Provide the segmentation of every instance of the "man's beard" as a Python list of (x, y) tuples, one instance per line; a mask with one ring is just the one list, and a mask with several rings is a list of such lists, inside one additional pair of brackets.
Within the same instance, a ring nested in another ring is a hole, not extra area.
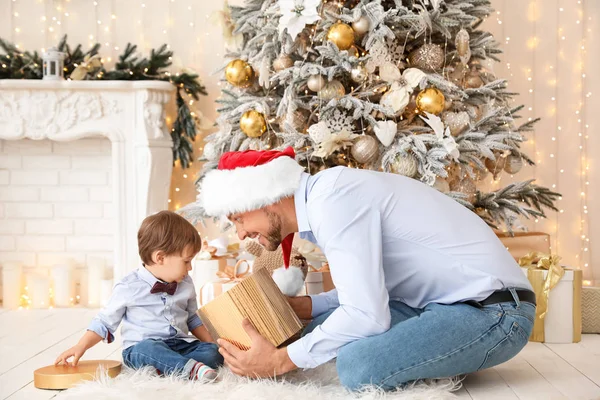
[(268, 246), (265, 246), (266, 250), (271, 251), (275, 251), (280, 245), (282, 241), (282, 232), (281, 234), (282, 226), (282, 221), (280, 216), (272, 212), (266, 211), (267, 216), (269, 221), (269, 230), (265, 238), (268, 242)]

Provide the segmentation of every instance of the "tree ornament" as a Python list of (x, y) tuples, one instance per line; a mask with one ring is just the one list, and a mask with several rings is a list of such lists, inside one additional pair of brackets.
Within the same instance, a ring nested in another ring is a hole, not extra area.
[(351, 149), (351, 154), (354, 159), (361, 164), (365, 164), (375, 160), (379, 154), (379, 146), (376, 139), (369, 135), (362, 135), (355, 141)]
[(448, 77), (451, 82), (459, 86), (462, 86), (465, 77), (468, 72), (468, 70), (463, 64), (459, 63), (449, 68), (449, 70)]
[(218, 159), (219, 155), (216, 150), (215, 146), (213, 142), (206, 142), (204, 146), (203, 152), (203, 156), (206, 160), (211, 161), (215, 161)]
[(411, 66), (431, 72), (441, 69), (443, 67), (445, 59), (444, 51), (438, 44), (424, 44), (424, 45), (413, 51), (409, 54), (409, 62)]
[(352, 68), (351, 73), (350, 73), (352, 81), (356, 83), (361, 83), (365, 81), (368, 77), (369, 75), (367, 70), (365, 66), (361, 64), (358, 65)]
[(359, 36), (361, 36), (368, 32), (370, 26), (370, 22), (368, 18), (364, 16), (362, 16), (356, 21), (352, 23), (352, 29), (353, 27), (355, 33)]
[(481, 170), (476, 167), (474, 167), (475, 180), (477, 181), (481, 181), (485, 179), (488, 176), (489, 172), (487, 169)]
[(319, 98), (326, 100), (331, 100), (331, 99), (343, 97), (345, 94), (345, 89), (342, 83), (337, 80), (332, 80), (325, 85), (318, 93)]
[(519, 172), (523, 166), (523, 161), (521, 157), (517, 155), (512, 155), (511, 153), (506, 159), (506, 161), (504, 167), (504, 171), (505, 171), (510, 174), (515, 174)]
[(416, 157), (411, 153), (405, 153), (403, 154), (398, 154), (390, 165), (391, 172), (408, 177), (413, 178), (417, 175), (418, 171), (418, 161)]
[(467, 195), (467, 201), (473, 203), (475, 199), (476, 195), (477, 189), (476, 185), (472, 178), (466, 175), (461, 179), (457, 179), (449, 182), (449, 187), (451, 191), (462, 193)]
[(308, 89), (314, 92), (317, 92), (321, 90), (325, 86), (326, 82), (322, 75), (312, 75), (308, 78), (307, 83)]
[(318, 10), (321, 0), (278, 0), (281, 15), (278, 28), (280, 35), (286, 28), (289, 35), (295, 40), (297, 36), (306, 26), (318, 21), (321, 19)]
[(452, 135), (457, 136), (464, 132), (464, 130), (468, 127), (470, 122), (470, 118), (468, 113), (464, 111), (458, 112), (447, 112), (447, 111), (442, 114), (442, 119), (445, 125), (449, 128)]
[(240, 119), (240, 128), (248, 137), (253, 138), (257, 138), (262, 136), (267, 129), (265, 117), (262, 113), (254, 110), (249, 110), (244, 113)]
[(388, 120), (386, 121), (378, 121), (373, 128), (375, 135), (384, 146), (388, 147), (393, 141), (398, 130), (396, 122)]
[(228, 64), (225, 69), (225, 77), (228, 82), (233, 85), (239, 87), (245, 88), (250, 86), (254, 78), (254, 71), (250, 64), (243, 60), (239, 59), (235, 59)]
[(287, 54), (282, 54), (274, 60), (273, 65), (273, 69), (277, 72), (279, 72), (285, 69), (292, 67), (294, 64), (294, 62), (291, 57)]
[(325, 13), (326, 12), (327, 12), (336, 16), (340, 14), (340, 9), (337, 3), (333, 1), (328, 1), (330, 2), (326, 2), (323, 7)]
[(278, 119), (279, 126), (282, 131), (285, 130), (285, 126), (286, 122), (292, 126), (297, 132), (303, 133), (307, 133), (307, 127), (308, 117), (305, 111), (301, 109), (296, 109), (293, 113), (284, 115)]
[(337, 22), (331, 26), (327, 34), (327, 40), (333, 43), (337, 46), (339, 50), (348, 50), (354, 43), (354, 30), (348, 25), (342, 22)]
[(440, 177), (436, 177), (436, 179), (433, 185), (433, 188), (443, 193), (448, 193), (450, 190), (448, 181), (444, 178)]
[(445, 98), (443, 93), (438, 89), (434, 87), (430, 87), (423, 90), (417, 95), (416, 101), (417, 107), (420, 112), (428, 112), (432, 114), (437, 114), (441, 113), (444, 109), (445, 103)]
[(472, 72), (468, 74), (465, 78), (464, 85), (465, 88), (478, 88), (484, 85), (484, 81), (483, 80), (478, 72), (472, 71)]
[(490, 159), (486, 157), (485, 164), (485, 165), (489, 172), (493, 173), (493, 179), (497, 179), (499, 175), (504, 168), (506, 163), (506, 157), (502, 157), (500, 153), (495, 153), (495, 160)]
[(360, 57), (360, 53), (356, 46), (352, 45), (347, 51), (348, 51), (349, 55), (355, 57), (355, 58), (359, 58)]
[(471, 57), (470, 41), (470, 37), (467, 31), (463, 27), (457, 34), (455, 38), (455, 44), (460, 60), (465, 66), (469, 61)]

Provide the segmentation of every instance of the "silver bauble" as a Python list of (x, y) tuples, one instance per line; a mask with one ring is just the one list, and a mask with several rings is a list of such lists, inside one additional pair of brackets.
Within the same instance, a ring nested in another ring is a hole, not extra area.
[(326, 82), (323, 76), (321, 75), (313, 75), (309, 77), (307, 81), (307, 85), (310, 91), (317, 92), (319, 91), (325, 86)]
[(523, 160), (520, 156), (510, 155), (506, 158), (506, 161), (504, 167), (504, 171), (505, 171), (510, 174), (515, 174), (519, 172), (523, 166)]
[(413, 51), (409, 55), (409, 62), (411, 66), (421, 69), (421, 70), (431, 72), (439, 70), (443, 67), (445, 59), (444, 51), (438, 44), (424, 44), (424, 45)]
[(318, 93), (319, 98), (326, 100), (331, 100), (331, 99), (343, 97), (345, 94), (345, 89), (342, 83), (336, 80), (332, 80), (325, 85)]
[(378, 157), (379, 153), (379, 146), (377, 140), (373, 136), (367, 135), (362, 135), (355, 141), (351, 149), (351, 154), (354, 159), (361, 164), (365, 164), (374, 161)]
[(354, 67), (351, 71), (351, 79), (356, 83), (361, 83), (365, 81), (368, 77), (368, 72), (365, 66), (361, 64)]
[(363, 15), (360, 19), (355, 22), (352, 23), (352, 27), (357, 35), (362, 35), (368, 32), (370, 26), (370, 22), (369, 19), (364, 16)]
[(413, 154), (409, 153), (399, 154), (395, 157), (395, 160), (391, 163), (390, 168), (391, 172), (408, 177), (412, 178), (416, 176), (418, 172), (418, 160)]
[(273, 65), (273, 69), (277, 72), (279, 72), (285, 69), (292, 67), (294, 63), (292, 59), (289, 55), (285, 54), (282, 54), (274, 60)]

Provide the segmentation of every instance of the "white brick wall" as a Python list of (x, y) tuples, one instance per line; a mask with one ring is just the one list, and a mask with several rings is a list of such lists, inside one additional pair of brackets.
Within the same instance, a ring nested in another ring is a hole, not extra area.
[(100, 256), (112, 266), (113, 232), (111, 174), (112, 170), (111, 143), (107, 138), (93, 138), (69, 142), (37, 141), (30, 140), (0, 141), (0, 265), (6, 261), (21, 261), (28, 267), (51, 267), (58, 263), (73, 262), (78, 268), (85, 268), (87, 258)]

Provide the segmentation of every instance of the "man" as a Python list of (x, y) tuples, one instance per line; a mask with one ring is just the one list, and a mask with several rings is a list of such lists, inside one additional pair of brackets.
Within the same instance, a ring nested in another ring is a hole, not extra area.
[(526, 344), (532, 329), (535, 312), (535, 296), (526, 277), (491, 229), (476, 215), (445, 195), (418, 181), (398, 175), (339, 167), (310, 176), (295, 162), (293, 149), (282, 151), (253, 151), (225, 153), (217, 169), (208, 173), (202, 183), (200, 201), (209, 215), (226, 215), (235, 224), (240, 239), (255, 238), (268, 250), (274, 250), (281, 244), (288, 248), (295, 233), (319, 246), (328, 260), (336, 290), (323, 294), (292, 299), (290, 303), (301, 318), (315, 317), (301, 339), (282, 349), (275, 348), (247, 323), (245, 327), (253, 340), (252, 348), (246, 353), (225, 342), (218, 342), (226, 364), (238, 375), (266, 377), (285, 373), (296, 368), (312, 368), (337, 357), (337, 369), (342, 384), (353, 391), (371, 383), (388, 390), (417, 379), (449, 377), (491, 367), (513, 358)]

